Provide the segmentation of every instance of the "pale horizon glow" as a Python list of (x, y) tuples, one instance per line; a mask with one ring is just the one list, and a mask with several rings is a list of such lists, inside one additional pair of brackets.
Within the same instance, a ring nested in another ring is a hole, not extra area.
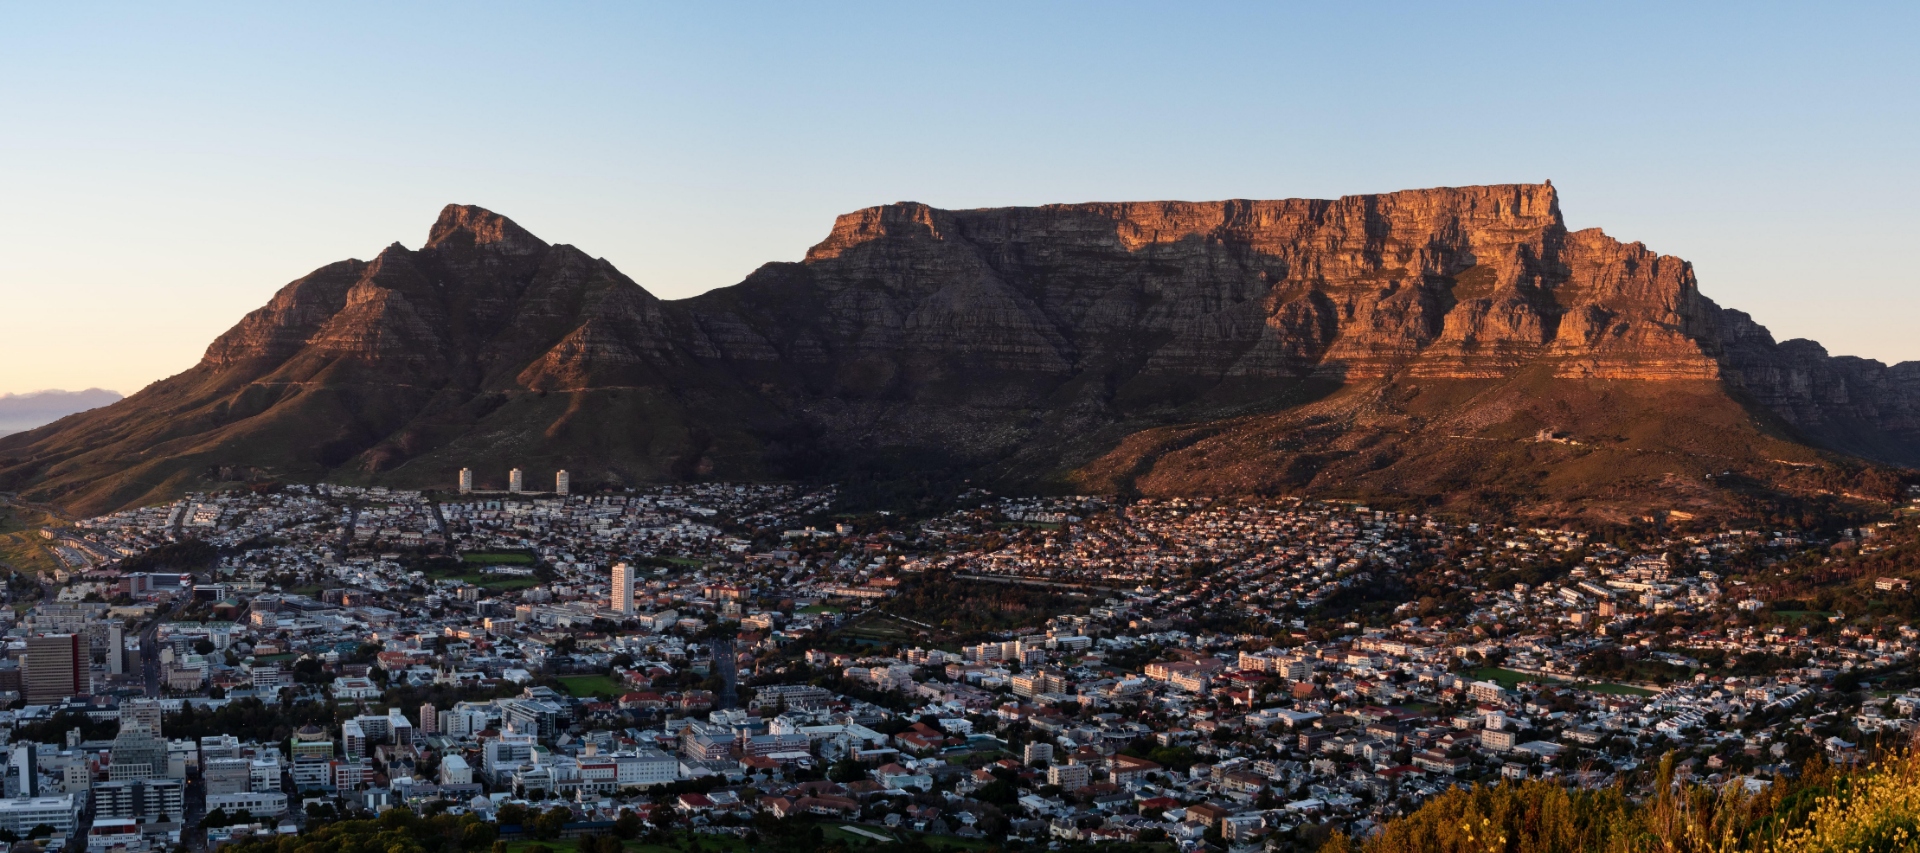
[(1594, 227), (1693, 262), (1704, 294), (1789, 337), (1889, 363), (1920, 358), (1920, 278), (1906, 251), (1920, 225), (1920, 170), (1911, 151), (1920, 123), (1920, 54), (1910, 46), (1920, 6), (1609, 5), (1592, 8), (1383, 4), (1355, 7), (1088, 3), (925, 6), (336, 5), (0, 6), (0, 393), (100, 387), (126, 394), (194, 365), (209, 342), (289, 281), (333, 260), (371, 257), (393, 241), (417, 248), (444, 203), (475, 203), (510, 217), (540, 237), (605, 257), (657, 296), (678, 299), (737, 282), (764, 262), (798, 260), (842, 212), (906, 199), (949, 208), (1124, 200), (1331, 197), (1425, 187), (1553, 180), (1570, 228)]

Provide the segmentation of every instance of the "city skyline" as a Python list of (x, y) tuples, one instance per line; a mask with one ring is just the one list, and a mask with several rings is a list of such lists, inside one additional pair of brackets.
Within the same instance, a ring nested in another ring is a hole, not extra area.
[(1920, 219), (1918, 6), (1120, 3), (918, 5), (346, 4), (0, 7), (0, 417), (0, 850), (16, 853), (647, 853), (664, 850), (788, 853), (1419, 853), (1436, 850), (1803, 852), (1920, 847), (1920, 338), (1920, 278), (1904, 252)]

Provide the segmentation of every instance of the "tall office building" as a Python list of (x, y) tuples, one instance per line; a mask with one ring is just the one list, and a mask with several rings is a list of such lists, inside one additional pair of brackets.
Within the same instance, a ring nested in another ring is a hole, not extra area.
[(6, 780), (6, 792), (8, 797), (39, 797), (41, 793), (38, 782), (37, 744), (32, 742), (21, 742), (13, 745), (9, 759)]
[(521, 493), (524, 487), (523, 472), (518, 467), (510, 470), (509, 479), (509, 492), (514, 493)]
[(107, 633), (108, 637), (106, 655), (109, 673), (113, 675), (123, 675), (126, 671), (125, 660), (126, 656), (125, 651), (124, 624), (118, 619), (110, 621), (107, 627)]
[(473, 474), (471, 468), (462, 468), (459, 473), (458, 482), (458, 491), (462, 494), (472, 493), (473, 489)]
[(76, 634), (52, 634), (27, 638), (23, 678), (25, 700), (30, 704), (49, 704), (88, 693), (84, 638)]
[(433, 704), (425, 703), (420, 707), (419, 714), (420, 723), (418, 728), (422, 735), (433, 735), (438, 733), (438, 725), (437, 710)]
[(149, 728), (144, 720), (138, 717), (128, 720), (123, 709), (121, 725), (110, 752), (109, 779), (117, 781), (166, 778), (168, 767), (168, 745), (166, 740), (158, 735), (158, 728)]
[(612, 569), (612, 588), (609, 607), (623, 614), (632, 614), (634, 610), (634, 589), (637, 578), (635, 568), (627, 562), (615, 563)]
[(560, 470), (556, 473), (555, 480), (555, 490), (556, 494), (564, 496), (569, 494), (570, 490), (570, 474), (565, 470)]

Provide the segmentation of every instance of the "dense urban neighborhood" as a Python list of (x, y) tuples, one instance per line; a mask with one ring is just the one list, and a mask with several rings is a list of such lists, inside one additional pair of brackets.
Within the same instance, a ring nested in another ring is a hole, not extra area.
[(935, 850), (1044, 849), (1110, 842), (1172, 850), (1314, 850), (1335, 833), (1358, 838), (1455, 786), (1541, 779), (1584, 789), (1646, 790), (1657, 777), (1758, 793), (1816, 761), (1845, 766), (1911, 734), (1919, 699), (1915, 524), (1901, 515), (1830, 529), (1705, 529), (1670, 516), (1608, 533), (1504, 526), (1304, 499), (1013, 498), (973, 490), (921, 516), (842, 511), (833, 488), (703, 483), (571, 495), (564, 471), (538, 493), (516, 469), (508, 491), (419, 492), (331, 485), (284, 485), (218, 493), (35, 529), (49, 567), (9, 575), (7, 658), (0, 663), (7, 754), (0, 845), (101, 853), (197, 849), (313, 831), (340, 817), (392, 813), (459, 817), (465, 849), (507, 851), (605, 836), (733, 850), (798, 838), (848, 847), (913, 843)]

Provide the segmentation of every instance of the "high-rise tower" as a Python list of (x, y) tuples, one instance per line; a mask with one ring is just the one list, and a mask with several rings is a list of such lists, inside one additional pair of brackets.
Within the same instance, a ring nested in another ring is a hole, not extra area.
[(514, 493), (522, 493), (524, 486), (524, 481), (522, 469), (515, 468), (510, 471), (509, 478), (509, 492)]
[(458, 489), (461, 494), (471, 493), (473, 490), (473, 471), (469, 468), (462, 468), (459, 473), (458, 482)]
[(556, 494), (564, 496), (569, 494), (570, 488), (570, 474), (564, 469), (557, 472), (555, 478), (555, 490)]
[(125, 675), (125, 651), (124, 624), (118, 619), (108, 621), (107, 630), (107, 656), (108, 672), (112, 675)]
[(624, 614), (632, 614), (634, 610), (634, 592), (636, 573), (632, 565), (624, 561), (615, 564), (612, 569), (612, 591), (610, 597), (610, 608)]
[(30, 637), (26, 641), (26, 657), (23, 668), (22, 679), (26, 701), (31, 704), (48, 704), (87, 693), (89, 688), (85, 678), (85, 657), (81, 636), (76, 634), (54, 634)]

